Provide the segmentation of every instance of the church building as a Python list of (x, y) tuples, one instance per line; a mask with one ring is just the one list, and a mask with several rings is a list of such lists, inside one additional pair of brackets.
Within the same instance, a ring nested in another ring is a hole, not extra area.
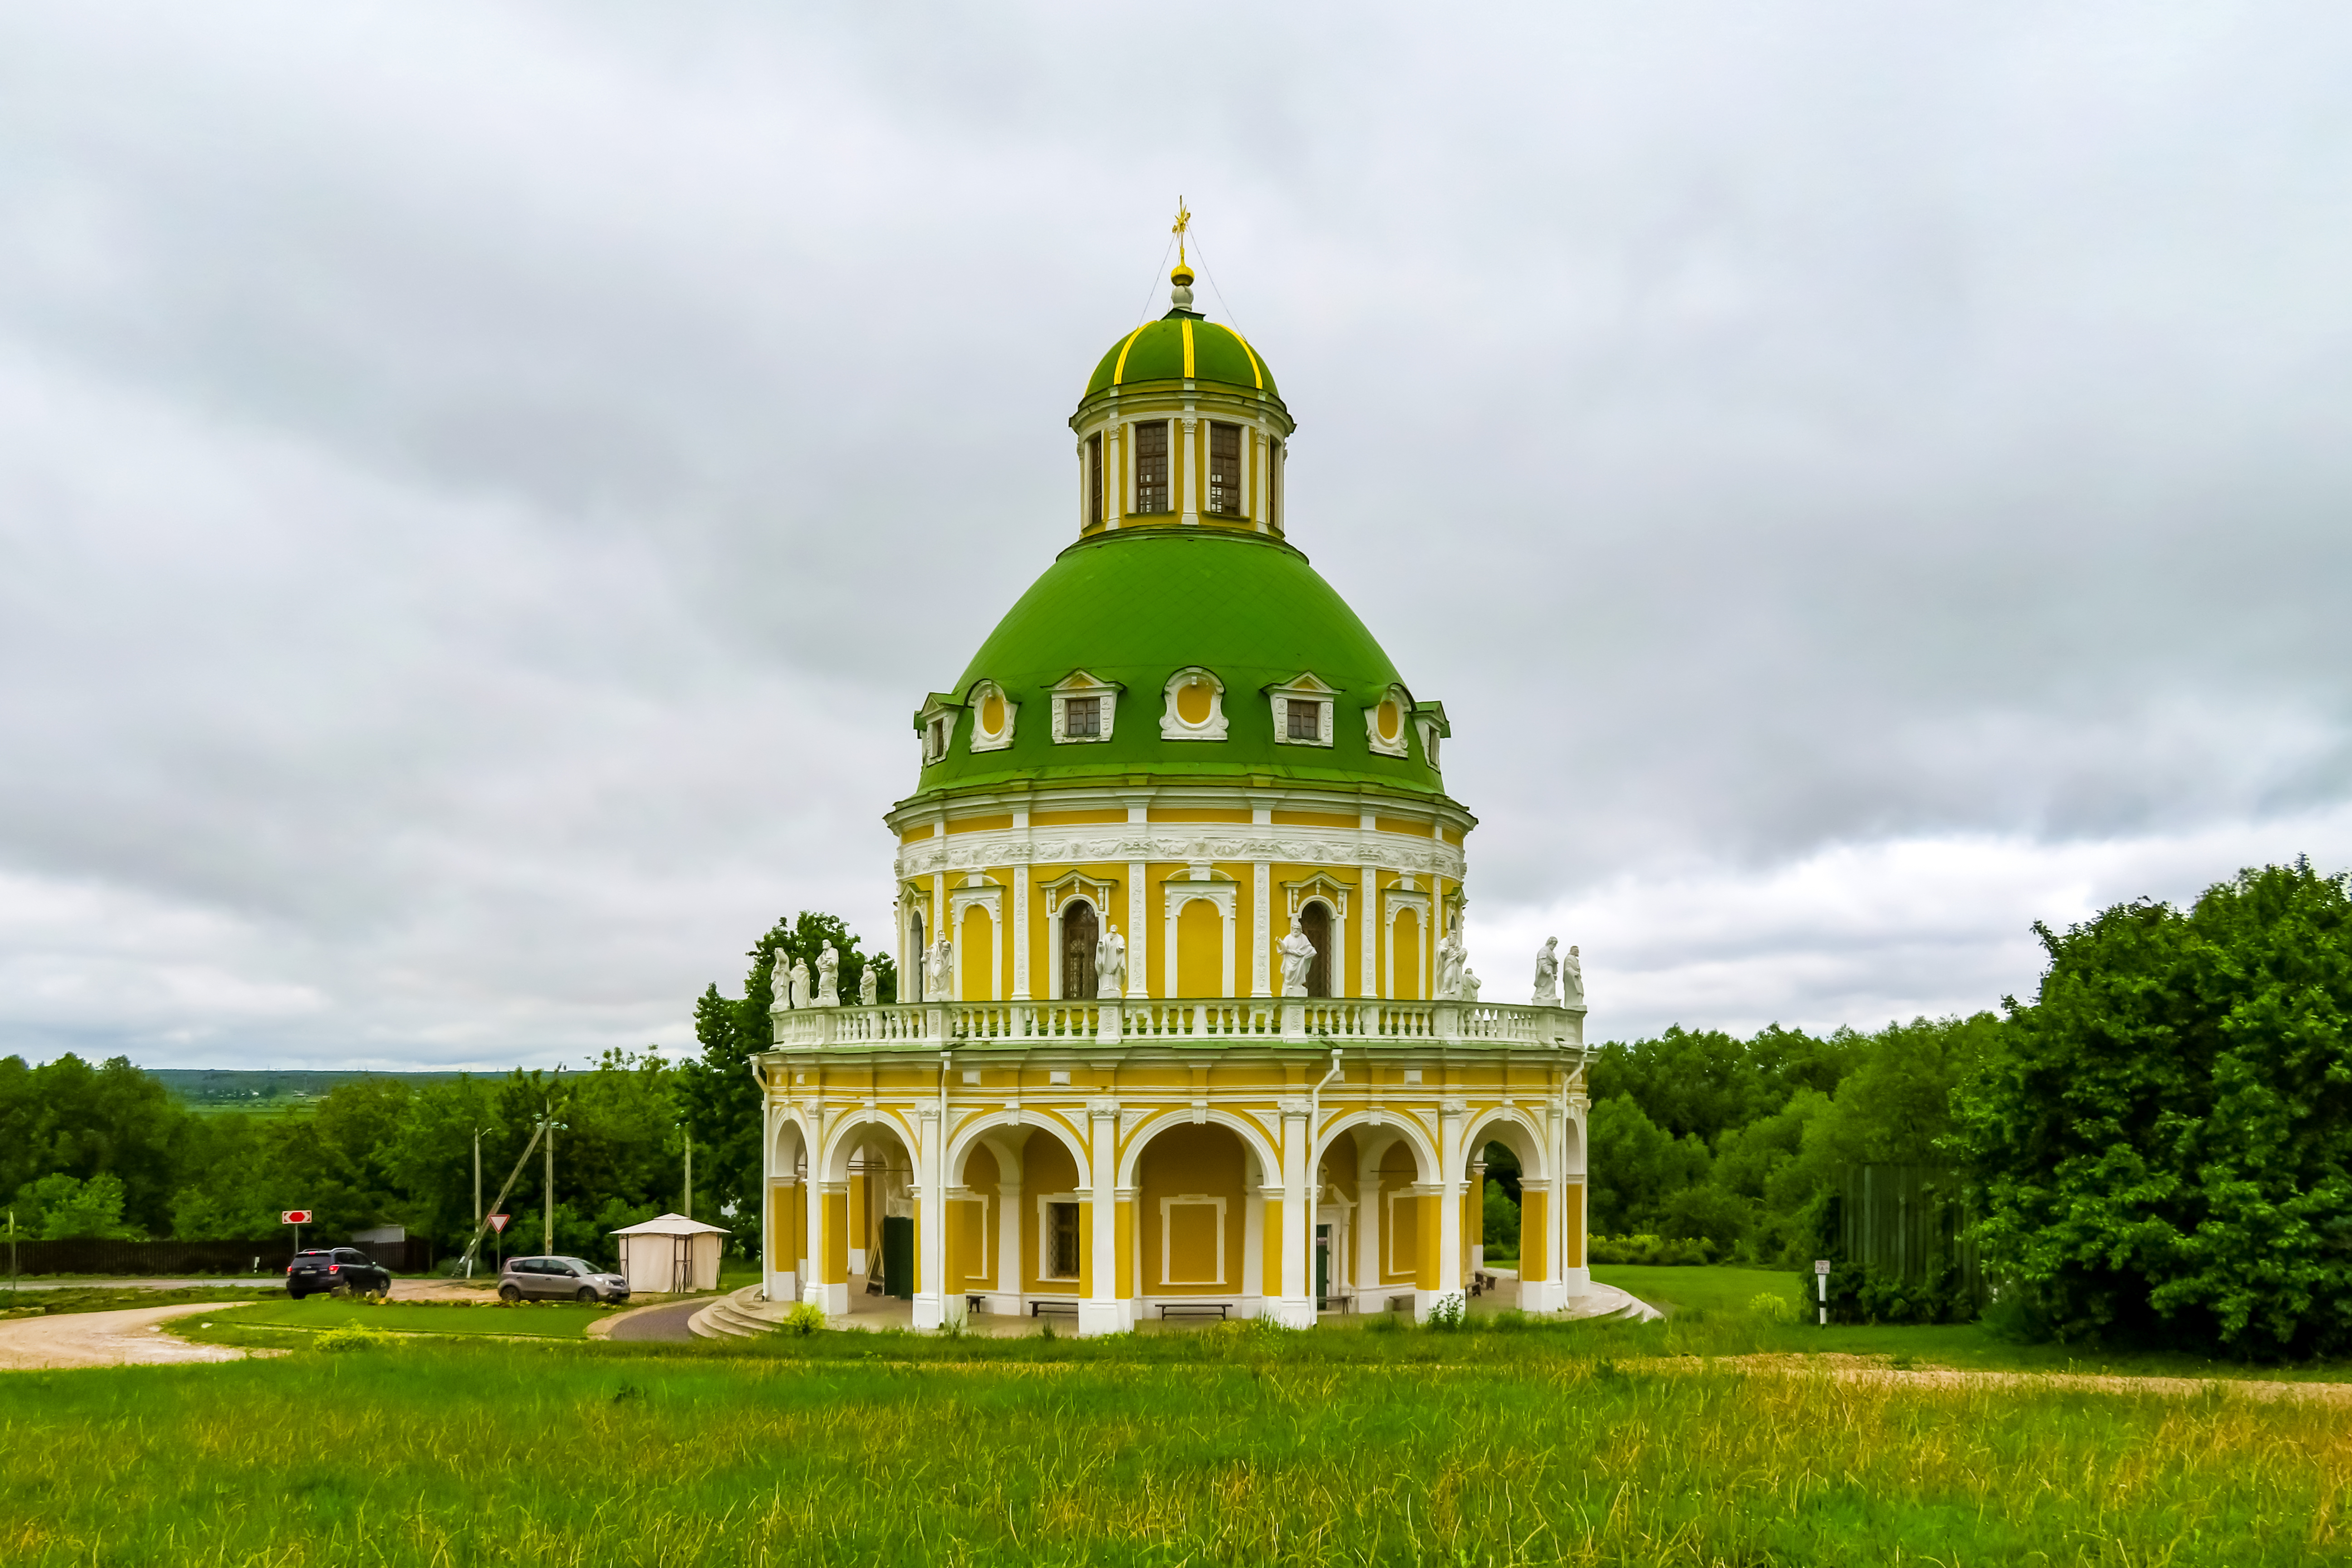
[(1300, 547), (1331, 540), (1309, 497), (1295, 543), (1286, 463), (1296, 424), (1256, 347), (1193, 308), (1192, 272), (1179, 257), (1170, 310), (1110, 344), (1076, 405), (1068, 542), (983, 640), (963, 672), (913, 713), (915, 785), (884, 817), (893, 836), (898, 1000), (838, 997), (830, 963), (801, 987), (781, 983), (772, 1050), (755, 1059), (765, 1101), (764, 1291), (846, 1319), (875, 1289), (910, 1298), (917, 1328), (985, 1315), (1066, 1315), (1084, 1334), (1193, 1315), (1267, 1316), (1300, 1327), (1333, 1312), (1413, 1311), (1464, 1295), (1480, 1272), (1486, 1150), (1499, 1143), (1517, 1158), (1521, 1206), (1518, 1305), (1553, 1311), (1585, 1287), (1584, 992), (1576, 952), (1533, 955), (1534, 992), (1520, 1003), (1485, 999), (1464, 958), (1468, 837), (1477, 820), (1444, 787), (1445, 708), (1413, 688)]

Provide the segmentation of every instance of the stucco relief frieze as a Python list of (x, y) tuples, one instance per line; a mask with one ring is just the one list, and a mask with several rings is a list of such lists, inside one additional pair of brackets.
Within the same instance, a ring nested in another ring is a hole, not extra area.
[(899, 847), (897, 873), (902, 878), (1022, 864), (1078, 864), (1120, 862), (1266, 861), (1340, 867), (1372, 865), (1384, 869), (1462, 879), (1465, 858), (1460, 847), (1392, 834), (1306, 829), (1276, 835), (1204, 836), (1195, 833), (1097, 835), (1045, 829), (1024, 835), (996, 832), (921, 839)]

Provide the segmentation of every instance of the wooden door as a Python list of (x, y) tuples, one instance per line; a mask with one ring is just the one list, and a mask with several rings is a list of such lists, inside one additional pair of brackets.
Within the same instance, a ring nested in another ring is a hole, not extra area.
[(1097, 992), (1096, 955), (1099, 933), (1097, 915), (1090, 902), (1079, 899), (1065, 906), (1062, 920), (1063, 952), (1061, 996), (1069, 1000), (1092, 999)]
[(1316, 955), (1309, 967), (1307, 979), (1307, 989), (1308, 996), (1328, 998), (1332, 994), (1331, 981), (1332, 923), (1329, 906), (1318, 900), (1307, 902), (1301, 912), (1301, 929), (1315, 946)]

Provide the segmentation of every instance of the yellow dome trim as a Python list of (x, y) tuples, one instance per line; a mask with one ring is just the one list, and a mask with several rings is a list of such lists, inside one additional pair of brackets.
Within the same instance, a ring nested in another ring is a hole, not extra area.
[(1243, 347), (1251, 363), (1255, 389), (1261, 392), (1265, 390), (1263, 370), (1254, 351), (1237, 330), (1229, 326), (1225, 328)]
[(1122, 384), (1124, 367), (1130, 349), (1133, 343), (1150, 323), (1146, 322), (1144, 326), (1139, 326), (1123, 341), (1110, 384), (1115, 386)]
[(1195, 376), (1194, 342), (1192, 326), (1191, 320), (1181, 321), (1183, 347), (1184, 377), (1189, 380)]

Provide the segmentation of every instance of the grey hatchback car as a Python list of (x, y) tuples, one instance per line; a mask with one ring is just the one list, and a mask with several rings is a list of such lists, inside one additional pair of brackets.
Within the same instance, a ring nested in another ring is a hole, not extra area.
[(497, 1293), (509, 1302), (530, 1299), (614, 1302), (627, 1300), (631, 1292), (626, 1279), (618, 1274), (599, 1270), (584, 1260), (562, 1255), (509, 1258), (504, 1266)]

